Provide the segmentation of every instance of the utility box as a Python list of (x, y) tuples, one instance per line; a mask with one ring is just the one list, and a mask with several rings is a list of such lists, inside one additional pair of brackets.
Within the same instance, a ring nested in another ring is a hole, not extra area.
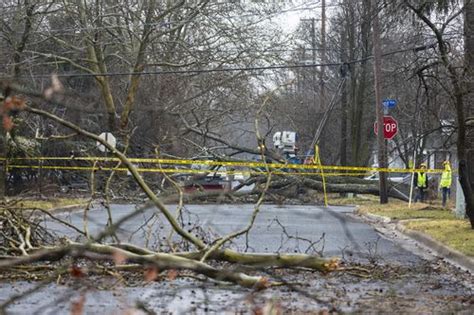
[(456, 183), (456, 217), (463, 219), (465, 218), (466, 214), (465, 210), (466, 208), (464, 193), (461, 186), (459, 179), (460, 178), (457, 178)]

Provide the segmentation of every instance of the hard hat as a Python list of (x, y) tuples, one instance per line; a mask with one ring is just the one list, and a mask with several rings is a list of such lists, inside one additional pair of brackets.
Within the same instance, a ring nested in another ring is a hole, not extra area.
[(443, 165), (450, 164), (449, 160), (445, 160), (444, 162), (443, 160)]
[(426, 163), (422, 163), (421, 162), (420, 167), (427, 167), (427, 164)]

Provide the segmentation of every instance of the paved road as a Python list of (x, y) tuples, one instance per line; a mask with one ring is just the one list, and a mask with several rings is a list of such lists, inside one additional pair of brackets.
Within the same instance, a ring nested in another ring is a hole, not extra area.
[[(263, 205), (247, 240), (243, 235), (231, 245), (240, 250), (245, 250), (247, 246), (249, 251), (266, 252), (322, 251), (325, 256), (343, 256), (348, 259), (356, 259), (364, 261), (373, 258), (382, 258), (389, 261), (405, 263), (416, 262), (418, 258), (392, 242), (382, 237), (371, 227), (352, 215), (354, 208), (348, 207), (287, 206)], [(183, 219), (185, 226), (190, 229), (197, 226), (205, 233), (209, 235), (222, 235), (242, 229), (248, 224), (253, 211), (253, 205), (187, 205), (183, 213)], [(158, 248), (167, 244), (162, 240), (169, 235), (169, 231), (162, 215), (156, 216), (155, 210), (148, 210), (123, 225), (119, 233), (119, 238), (123, 241), (131, 242), (137, 245)], [(88, 213), (88, 228), (92, 236), (103, 230), (108, 218), (107, 213), (104, 208), (97, 208)], [(114, 221), (129, 214), (136, 209), (132, 206), (122, 205), (113, 205), (112, 210)], [(62, 216), (65, 220), (82, 229), (83, 225), (83, 213), (74, 213)], [(76, 233), (65, 226), (49, 222), (48, 227), (60, 234), (64, 234), (71, 237)], [(175, 209), (176, 205), (170, 205), (169, 209)]]
[[(51, 283), (26, 298), (18, 300), (7, 309), (12, 314), (70, 314), (73, 301), (80, 299), (81, 291), (86, 293), (85, 314), (107, 314), (124, 313), (139, 301), (156, 313), (187, 314), (192, 313), (233, 314), (237, 312), (252, 313), (255, 304), (262, 306), (270, 300), (277, 298), (287, 312), (316, 312), (323, 307), (335, 307), (342, 312), (407, 313), (460, 313), (471, 314), (474, 303), (472, 283), (472, 277), (432, 257), (428, 261), (404, 249), (408, 245), (382, 237), (371, 227), (353, 215), (354, 207), (282, 206), (264, 205), (247, 240), (242, 237), (232, 244), (234, 248), (245, 249), (247, 243), (251, 251), (266, 252), (306, 250), (311, 242), (316, 242), (324, 235), (324, 247), (322, 240), (314, 245), (317, 250), (324, 248), (325, 256), (340, 256), (358, 262), (372, 262), (371, 258), (377, 258), (378, 262), (365, 265), (374, 273), (368, 278), (361, 278), (348, 273), (331, 273), (327, 275), (302, 271), (286, 271), (284, 277), (288, 282), (300, 284), (301, 291), (280, 287), (259, 292), (255, 292), (235, 286), (220, 286), (180, 276), (176, 280), (145, 283), (141, 277), (129, 279), (128, 286), (118, 284), (115, 278), (95, 277), (80, 279), (64, 279), (61, 285)], [(251, 205), (188, 205), (183, 214), (183, 222), (188, 229), (198, 228), (205, 232), (219, 235), (240, 229), (246, 225), (253, 210)], [(155, 216), (153, 211), (149, 210), (122, 226), (119, 235), (121, 239), (143, 246), (149, 238), (148, 247), (165, 246), (162, 238), (167, 236), (169, 232), (161, 216)], [(0, 282), (0, 302), (35, 287), (36, 283), (24, 282)], [(99, 208), (89, 212), (89, 229), (92, 234), (100, 233), (108, 220), (105, 209)], [(134, 207), (125, 205), (113, 205), (113, 221), (134, 211)], [(76, 238), (75, 231), (48, 220), (47, 225), (58, 233)], [(62, 218), (79, 227), (83, 226), (83, 213), (61, 214)]]

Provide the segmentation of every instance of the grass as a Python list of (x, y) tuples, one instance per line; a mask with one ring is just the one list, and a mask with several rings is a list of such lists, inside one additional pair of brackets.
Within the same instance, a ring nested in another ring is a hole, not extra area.
[[(355, 205), (374, 204), (379, 201), (379, 197), (378, 196), (368, 195), (356, 195), (353, 197), (342, 197), (338, 194), (330, 193), (331, 194), (327, 194), (328, 202), (331, 205)], [(319, 199), (323, 199), (323, 194), (318, 194)]]
[(412, 204), (411, 208), (408, 208), (408, 203), (396, 200), (390, 200), (388, 204), (384, 205), (379, 204), (378, 201), (361, 205), (360, 204), (359, 211), (361, 213), (368, 213), (388, 217), (394, 220), (425, 219), (455, 220), (456, 218), (452, 212), (436, 205), (424, 204), (422, 203)]
[(57, 208), (61, 208), (74, 205), (83, 205), (86, 203), (86, 199), (80, 198), (57, 198), (53, 199), (31, 199), (9, 200), (9, 204), (12, 204), (13, 207), (15, 207), (26, 210), (38, 208), (46, 210), (51, 210)]
[[(339, 196), (333, 195), (330, 200), (331, 204), (345, 205), (350, 204), (354, 204), (358, 205), (358, 211), (363, 214), (367, 213), (387, 217), (393, 220), (406, 220), (403, 223), (407, 228), (421, 232), (426, 234), (449, 247), (469, 256), (474, 256), (474, 230), (472, 229), (468, 220), (458, 219), (452, 211), (442, 208), (439, 200), (429, 204), (421, 203), (414, 203), (408, 209), (408, 203), (398, 200), (390, 199), (388, 204), (380, 205), (378, 197), (368, 196), (364, 196), (352, 198), (340, 198)], [(453, 204), (448, 204), (449, 208), (453, 208)]]
[(428, 221), (411, 221), (406, 223), (405, 226), (410, 229), (422, 232), (441, 242), (449, 247), (454, 249), (466, 255), (474, 257), (474, 230), (471, 229), (470, 223), (466, 220), (430, 220)]

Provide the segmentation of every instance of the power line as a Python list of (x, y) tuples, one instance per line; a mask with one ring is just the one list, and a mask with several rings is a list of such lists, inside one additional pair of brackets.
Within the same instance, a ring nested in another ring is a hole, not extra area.
[[(162, 70), (154, 71), (132, 72), (97, 73), (71, 73), (55, 74), (59, 77), (92, 77), (101, 76), (108, 77), (138, 75), (157, 75), (180, 74), (198, 74), (218, 72), (257, 71), (284, 69), (304, 68), (340, 66), (344, 63), (337, 62), (339, 63), (314, 64), (304, 65), (278, 65), (272, 66), (250, 67), (224, 68), (189, 70)], [(49, 78), (52, 74), (35, 74), (28, 76), (22, 76), (19, 78)], [(7, 79), (10, 77), (1, 76), (0, 79)]]
[[(249, 67), (223, 68), (206, 69), (186, 70), (160, 70), (154, 71), (132, 72), (84, 73), (63, 73), (55, 74), (59, 77), (91, 77), (102, 76), (106, 77), (123, 76), (148, 75), (158, 75), (181, 74), (199, 74), (219, 72), (255, 71), (259, 71), (283, 69), (314, 68), (312, 67), (333, 67), (364, 62), (373, 58), (373, 56), (369, 56), (365, 58), (343, 62), (310, 64), (288, 65), (275, 65), (271, 66)], [(417, 52), (434, 48), (436, 44), (429, 44), (392, 51), (382, 54), (383, 57), (410, 51)], [(49, 73), (50, 74), (34, 74), (27, 76), (21, 76), (18, 78), (49, 78), (53, 74)], [(11, 79), (11, 77), (5, 76), (0, 76), (0, 79)]]

